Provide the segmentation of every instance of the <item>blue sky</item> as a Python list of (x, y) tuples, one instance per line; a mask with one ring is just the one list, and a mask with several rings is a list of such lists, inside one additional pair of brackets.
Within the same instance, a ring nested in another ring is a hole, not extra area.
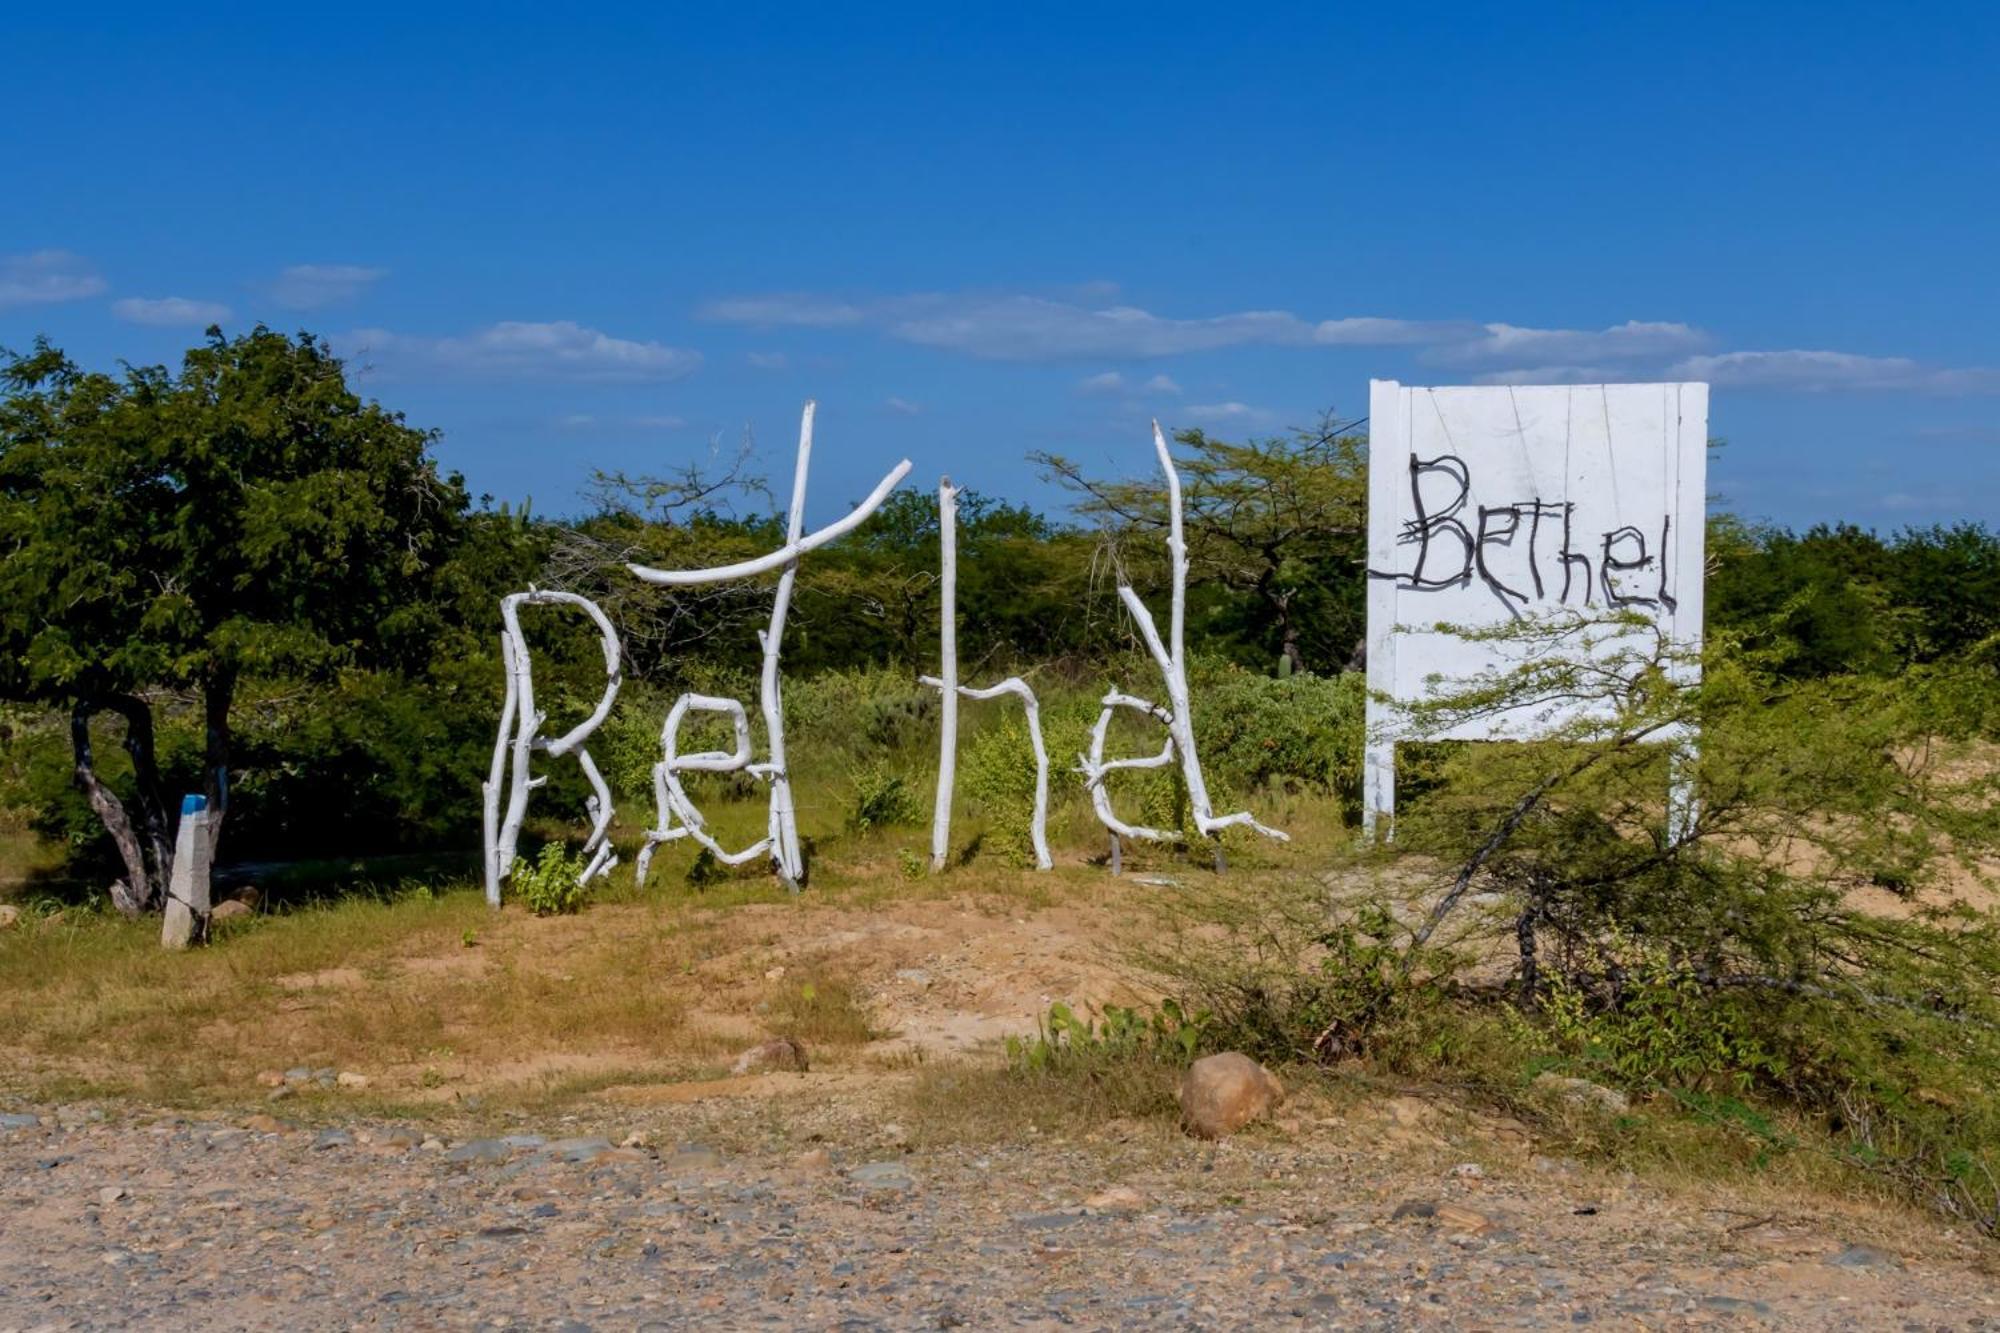
[(1883, 527), (1967, 517), (2000, 524), (2000, 19), (1991, 5), (765, 6), (443, 10), (98, 8), (10, 17), (0, 115), (11, 144), (0, 202), (0, 346), (47, 334), (88, 365), (172, 360), (210, 320), (320, 331), (355, 362), (367, 391), (443, 434), (439, 454), (480, 492), (570, 511), (592, 467), (650, 470), (733, 450), (747, 427), (773, 476), (785, 477), (800, 401), (821, 400), (812, 512), (835, 513), (900, 457), (990, 492), (1050, 502), (1025, 453), (1049, 448), (1111, 472), (1147, 470), (1146, 417), (1242, 435), (1364, 410), (1370, 375), (1421, 383), (1699, 378), (1714, 384), (1712, 489), (1740, 513), (1796, 524), (1837, 516)]

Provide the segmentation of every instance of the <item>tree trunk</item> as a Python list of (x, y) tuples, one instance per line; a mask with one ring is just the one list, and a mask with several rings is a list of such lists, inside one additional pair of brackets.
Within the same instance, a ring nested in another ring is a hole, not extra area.
[(112, 888), (113, 905), (124, 915), (134, 918), (149, 909), (155, 901), (159, 885), (147, 862), (141, 841), (121, 801), (96, 775), (89, 724), (97, 708), (96, 701), (79, 701), (72, 707), (71, 724), (75, 780), (112, 838), (126, 867), (126, 879)]
[(205, 735), (204, 762), (204, 787), (209, 812), (209, 852), (211, 860), (215, 858), (228, 807), (229, 769), (233, 736), (229, 716), (238, 674), (233, 666), (218, 667), (204, 682), (203, 691)]
[(157, 766), (151, 705), (134, 694), (105, 695), (97, 701), (97, 707), (117, 712), (127, 724), (123, 743), (133, 766), (139, 831), (154, 874), (157, 890), (164, 893), (173, 857), (173, 831)]

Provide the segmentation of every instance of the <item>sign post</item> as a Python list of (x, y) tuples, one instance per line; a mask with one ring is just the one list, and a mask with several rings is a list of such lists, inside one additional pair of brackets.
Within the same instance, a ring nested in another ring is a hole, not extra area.
[[(1502, 639), (1469, 637), (1458, 631), (1490, 629), (1541, 617), (1637, 612), (1653, 622), (1678, 650), (1698, 650), (1702, 636), (1708, 386), (1700, 383), (1421, 387), (1373, 380), (1370, 397), (1367, 736), (1364, 766), (1364, 828), (1371, 832), (1394, 817), (1396, 744), (1403, 735), (1402, 705), (1443, 697), (1473, 677), (1521, 664), (1523, 650)], [(1577, 719), (1588, 703), (1555, 702), (1479, 716), (1426, 739), (1534, 739)]]

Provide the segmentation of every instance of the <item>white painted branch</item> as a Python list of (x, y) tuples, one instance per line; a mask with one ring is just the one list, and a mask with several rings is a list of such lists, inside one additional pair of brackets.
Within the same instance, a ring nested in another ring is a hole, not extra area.
[[(1035, 803), (1031, 821), (1031, 839), (1036, 852), (1037, 869), (1050, 870), (1053, 864), (1046, 837), (1046, 822), (1048, 799), (1049, 761), (1040, 724), (1038, 699), (1031, 688), (1020, 677), (1009, 677), (989, 687), (979, 688), (960, 685), (955, 692), (964, 698), (981, 701), (990, 700), (1005, 694), (1016, 694), (1022, 699), (1037, 767)], [(924, 676), (919, 678), (921, 684), (942, 690), (945, 683), (938, 677)]]
[(1123, 707), (1144, 713), (1172, 726), (1168, 712), (1149, 701), (1114, 690), (1104, 696), (1099, 716), (1092, 729), (1090, 751), (1081, 757), (1079, 765), (1099, 820), (1113, 834), (1152, 841), (1169, 842), (1182, 840), (1180, 833), (1127, 824), (1117, 818), (1111, 806), (1105, 779), (1113, 771), (1162, 767), (1173, 761), (1175, 751), (1171, 734), (1158, 755), (1107, 760), (1103, 757), (1111, 719), (1116, 708)]
[(757, 576), (793, 563), (802, 555), (838, 539), (870, 517), (896, 488), (911, 469), (912, 464), (906, 458), (888, 473), (856, 508), (841, 519), (804, 537), (791, 536), (785, 546), (765, 555), (731, 565), (686, 571), (668, 571), (632, 564), (626, 566), (634, 575), (650, 583), (669, 586), (695, 586)]
[[(539, 749), (557, 758), (574, 751), (594, 793), (587, 804), (593, 827), (583, 851), (592, 854), (578, 882), (607, 873), (616, 860), (607, 838), (615, 813), (611, 791), (582, 743), (606, 720), (621, 686), (621, 649), (615, 630), (601, 608), (587, 598), (566, 591), (532, 590), (502, 597), (502, 654), (507, 676), (507, 692), (491, 770), (484, 790), (486, 843), (486, 894), (490, 906), (499, 907), (502, 881), (510, 877), (531, 790), (546, 783), (546, 775), (536, 776), (529, 771), (532, 752)], [(572, 605), (586, 612), (599, 632), (607, 677), (606, 689), (590, 715), (564, 735), (550, 742), (538, 736), (546, 717), (535, 708), (532, 663), (518, 614), (522, 605)], [(511, 783), (504, 816), (500, 816), (498, 793), (511, 729)]]
[(1184, 540), (1181, 485), (1172, 457), (1158, 422), (1154, 419), (1152, 428), (1155, 450), (1167, 480), (1169, 509), (1169, 530), (1168, 545), (1172, 570), (1171, 616), (1170, 627), (1172, 664), (1177, 668), (1184, 662), (1185, 589), (1187, 573), (1186, 545)]
[[(697, 570), (663, 570), (628, 564), (635, 577), (665, 586), (696, 586), (780, 571), (769, 628), (758, 633), (761, 654), (760, 705), (766, 728), (768, 755), (763, 763), (749, 763), (749, 737), (744, 708), (736, 702), (695, 695), (681, 697), (662, 735), (667, 757), (653, 769), (659, 826), (647, 833), (636, 871), (642, 883), (649, 872), (653, 851), (660, 842), (691, 836), (725, 864), (741, 864), (768, 852), (779, 875), (795, 890), (803, 879), (804, 866), (786, 757), (779, 667), (783, 636), (801, 555), (846, 534), (874, 513), (911, 469), (908, 459), (900, 462), (850, 514), (808, 536), (804, 532), (804, 514), (816, 406), (809, 400), (803, 410), (785, 545), (766, 555), (730, 565)], [(767, 836), (745, 852), (728, 853), (707, 833), (704, 821), (679, 784), (679, 771), (744, 771), (769, 781)], [(676, 754), (678, 723), (690, 707), (732, 712), (738, 730), (735, 752), (707, 752), (683, 757)]]
[[(760, 702), (766, 725), (770, 790), (768, 836), (780, 877), (796, 891), (804, 875), (785, 749), (779, 665), (783, 632), (796, 579), (799, 555), (804, 551), (801, 540), (816, 404), (809, 400), (803, 410), (787, 530), (788, 550), (793, 550), (779, 577), (769, 630), (759, 635), (763, 658), (760, 680)], [(871, 498), (877, 506), (908, 470), (907, 459), (902, 467), (893, 471)], [(865, 505), (841, 521), (851, 526), (859, 523), (873, 508)]]
[[(735, 699), (689, 693), (678, 697), (662, 728), (663, 759), (652, 769), (659, 826), (647, 831), (635, 872), (640, 885), (645, 882), (656, 845), (690, 835), (724, 864), (742, 864), (766, 852), (772, 844), (767, 836), (741, 852), (728, 852), (707, 831), (704, 819), (681, 785), (678, 775), (686, 771), (726, 772), (759, 768), (751, 763), (752, 744), (745, 706)], [(682, 755), (678, 749), (680, 729), (689, 711), (724, 713), (731, 719), (735, 748), (731, 751), (703, 751)]]
[(956, 521), (958, 491), (947, 477), (941, 479), (939, 489), (939, 512), (941, 557), (940, 666), (941, 737), (939, 767), (934, 808), (931, 869), (934, 873), (943, 870), (948, 856), (958, 734), (958, 682), (956, 636)]
[(514, 729), (518, 704), (518, 690), (513, 668), (513, 639), (504, 629), (499, 638), (506, 682), (502, 716), (496, 738), (488, 780), (482, 785), (485, 880), (485, 892), (489, 906), (496, 908), (500, 906), (501, 880), (507, 869), (499, 860), (500, 789), (505, 776), (509, 733)]
[[(1109, 693), (1093, 733), (1091, 754), (1082, 758), (1082, 768), (1099, 820), (1115, 834), (1157, 841), (1178, 840), (1178, 835), (1121, 823), (1112, 812), (1103, 776), (1120, 768), (1161, 767), (1178, 754), (1197, 830), (1206, 837), (1226, 827), (1243, 826), (1280, 841), (1290, 841), (1287, 834), (1257, 822), (1247, 811), (1215, 816), (1195, 743), (1190, 695), (1185, 670), (1185, 607), (1188, 566), (1184, 533), (1182, 489), (1163, 431), (1153, 422), (1155, 451), (1167, 481), (1169, 517), (1168, 546), (1171, 570), (1171, 603), (1169, 641), (1163, 643), (1151, 613), (1130, 585), (1120, 584), (1117, 589), (1164, 681), (1171, 705), (1165, 710), (1131, 696)], [(1104, 738), (1114, 706), (1129, 707), (1152, 714), (1166, 725), (1170, 738), (1160, 755), (1140, 760), (1103, 760)]]

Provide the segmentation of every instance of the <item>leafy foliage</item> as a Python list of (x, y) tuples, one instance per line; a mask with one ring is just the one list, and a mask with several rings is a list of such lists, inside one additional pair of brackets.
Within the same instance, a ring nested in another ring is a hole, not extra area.
[(1061, 1072), (1077, 1066), (1096, 1066), (1139, 1058), (1177, 1066), (1191, 1063), (1202, 1048), (1211, 1021), (1206, 1013), (1185, 1011), (1177, 1001), (1168, 998), (1150, 1010), (1106, 1004), (1095, 1018), (1075, 1012), (1067, 1003), (1055, 1002), (1038, 1022), (1035, 1037), (1008, 1037), (1005, 1046), (1009, 1067), (1026, 1074)]
[(579, 879), (586, 863), (560, 842), (551, 842), (544, 845), (533, 862), (517, 857), (510, 882), (523, 903), (537, 916), (572, 914), (580, 911), (588, 892)]

